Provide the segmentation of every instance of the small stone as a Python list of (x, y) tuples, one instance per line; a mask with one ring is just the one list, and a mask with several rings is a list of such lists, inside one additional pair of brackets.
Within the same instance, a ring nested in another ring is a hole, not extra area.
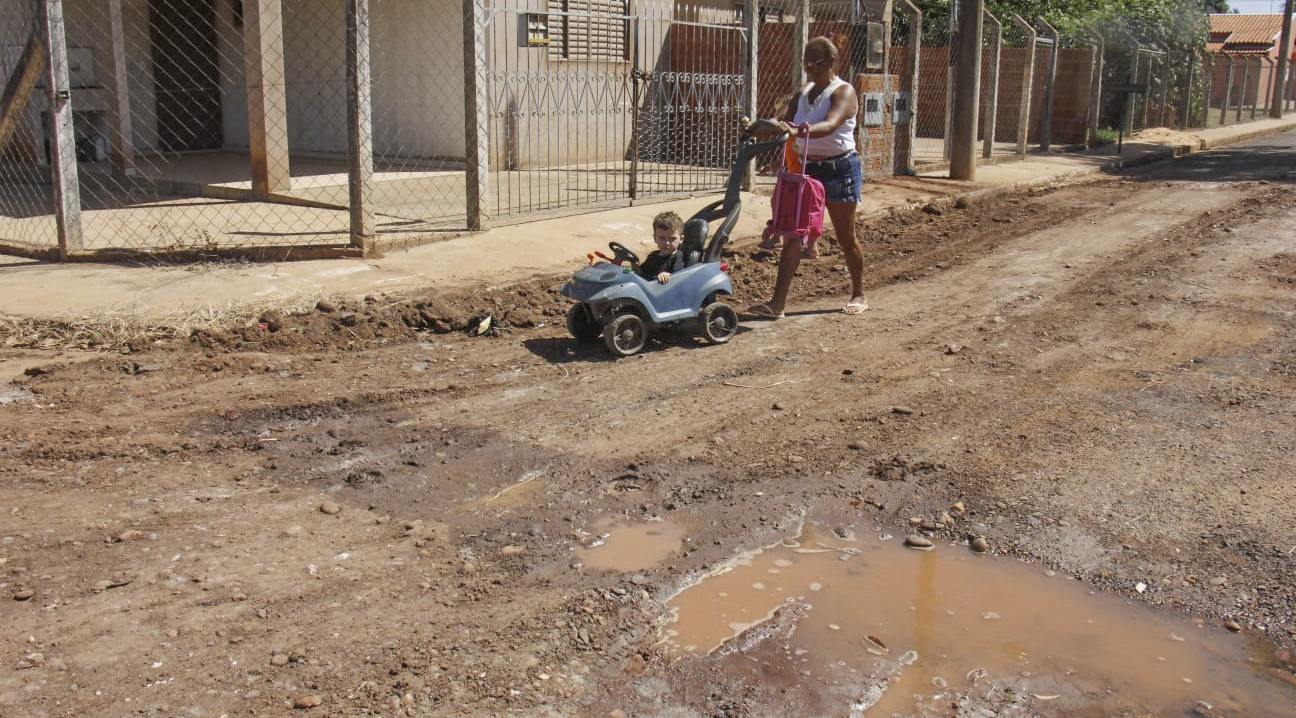
[(913, 408), (906, 406), (900, 405), (902, 406), (895, 406), (891, 407), (891, 412), (895, 414), (902, 415), (911, 415), (915, 413)]
[(983, 537), (979, 536), (972, 539), (970, 546), (973, 551), (979, 553), (986, 553), (989, 549), (988, 541)]
[(281, 653), (276, 653), (271, 657), (270, 662), (272, 666), (284, 666), (288, 664), (290, 660), (288, 655)]
[(340, 505), (332, 501), (324, 501), (319, 507), (319, 511), (328, 515), (336, 515), (342, 510)]
[(139, 530), (132, 529), (123, 532), (116, 537), (116, 541), (124, 543), (141, 539), (145, 536), (144, 532)]
[(13, 599), (17, 601), (27, 601), (35, 596), (35, 591), (31, 589), (23, 589), (18, 591), (13, 595)]
[(333, 313), (337, 308), (331, 303), (325, 300), (321, 300), (316, 303), (315, 308), (322, 313)]
[(1230, 619), (1225, 621), (1223, 625), (1228, 630), (1232, 632), (1241, 632), (1242, 628), (1240, 624), (1235, 621)]
[(1221, 587), (1227, 585), (1227, 578), (1223, 576), (1216, 576), (1209, 579), (1209, 584), (1213, 587)]
[(860, 451), (864, 449), (865, 445), (857, 441), (854, 441), (847, 444), (847, 448), (853, 451)]
[(782, 404), (778, 402), (776, 402), (772, 405), (771, 409), (775, 411), (782, 411), (784, 408)]
[(296, 709), (306, 709), (320, 706), (323, 702), (322, 696), (318, 694), (312, 694), (297, 698), (292, 706)]
[(519, 545), (509, 545), (502, 548), (500, 553), (505, 556), (519, 555), (526, 552), (526, 548)]
[(948, 355), (957, 355), (962, 351), (962, 347), (960, 345), (951, 343), (944, 346), (944, 353)]
[(928, 550), (933, 547), (933, 542), (925, 537), (916, 535), (911, 535), (905, 538), (905, 545), (908, 547), (917, 549)]
[(70, 670), (66, 662), (59, 658), (55, 657), (50, 659), (45, 663), (49, 669), (60, 672), (64, 672)]
[(608, 718), (626, 718), (626, 714), (623, 710), (619, 709), (614, 709), (608, 714)]
[(950, 511), (953, 515), (958, 516), (963, 514), (966, 510), (964, 502), (960, 501), (954, 504), (950, 507)]

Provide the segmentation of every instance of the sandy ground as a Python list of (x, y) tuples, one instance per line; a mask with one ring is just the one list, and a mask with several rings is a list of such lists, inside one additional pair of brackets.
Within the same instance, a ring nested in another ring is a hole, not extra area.
[[(677, 656), (659, 646), (658, 630), (678, 589), (741, 553), (793, 535), (803, 520), (923, 535), (944, 551), (964, 551), (979, 537), (995, 555), (1029, 559), (1100, 592), (1257, 640), (1260, 670), (1280, 686), (1292, 682), (1296, 618), (1296, 483), (1296, 314), (1296, 191), (1280, 185), (1106, 181), (963, 206), (900, 214), (865, 225), (870, 312), (841, 315), (846, 273), (835, 245), (800, 272), (786, 319), (745, 322), (731, 343), (705, 346), (682, 327), (631, 359), (613, 360), (601, 344), (579, 345), (564, 330), (560, 278), (458, 295), (417, 295), (262, 315), (250, 322), (173, 341), (94, 339), (92, 348), (7, 348), (2, 356), (13, 382), (0, 388), (0, 713), (15, 717), (148, 715), (671, 716), (848, 715), (850, 708), (808, 685), (759, 679), (733, 669), (733, 653), (761, 656), (757, 640), (721, 655)], [(657, 561), (625, 570), (593, 570), (578, 558), (609, 520), (682, 525), (685, 536)], [(1007, 705), (970, 690), (924, 715), (1103, 715), (1082, 697)], [(773, 276), (772, 258), (746, 242), (729, 257), (739, 307), (761, 299)], [(1231, 715), (1221, 709), (1173, 705), (1121, 712), (1125, 715)], [(495, 331), (467, 336), (489, 314)], [(771, 625), (796, 624), (797, 615), (778, 614)]]

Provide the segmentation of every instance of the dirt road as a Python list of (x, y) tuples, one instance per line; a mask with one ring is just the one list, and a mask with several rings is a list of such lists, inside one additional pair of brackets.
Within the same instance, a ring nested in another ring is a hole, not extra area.
[[(876, 673), (848, 690), (799, 665), (817, 608), (799, 599), (741, 626), (713, 652), (678, 650), (667, 639), (681, 589), (748, 562), (760, 547), (800, 547), (771, 576), (811, 554), (805, 526), (856, 545), (843, 560), (887, 538), (911, 535), (943, 557), (978, 556), (967, 585), (1021, 558), (1081, 591), (1193, 626), (1208, 640), (1243, 646), (1267, 699), (1259, 710), (1242, 699), (1146, 699), (1135, 689), (1076, 690), (1082, 671), (1048, 673), (1049, 690), (1019, 688), (1042, 669), (989, 670), (953, 681), (928, 677), (893, 617), (868, 632), (922, 682), (925, 699), (893, 710), (914, 715), (1296, 715), (1296, 536), (1296, 243), (1296, 188), (1208, 171), (1140, 176), (897, 216), (866, 225), (870, 312), (839, 314), (846, 277), (835, 245), (801, 271), (786, 319), (746, 322), (730, 344), (707, 347), (681, 331), (624, 361), (567, 337), (557, 279), (460, 296), (413, 296), (264, 316), (248, 327), (214, 328), (177, 343), (103, 341), (98, 351), (8, 348), (4, 366), (25, 371), (0, 393), (0, 712), (7, 716), (236, 715), (585, 716), (793, 716), (865, 714), (897, 679)], [(739, 306), (759, 300), (773, 278), (773, 260), (747, 243), (730, 258)], [(499, 332), (467, 336), (488, 312)], [(884, 594), (904, 582), (878, 576)]]

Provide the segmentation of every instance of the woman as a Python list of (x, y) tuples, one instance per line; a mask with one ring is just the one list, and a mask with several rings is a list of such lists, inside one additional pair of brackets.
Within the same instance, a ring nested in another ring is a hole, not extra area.
[[(859, 314), (869, 308), (862, 294), (863, 255), (855, 235), (855, 215), (860, 196), (862, 177), (860, 161), (855, 144), (855, 133), (858, 98), (851, 84), (837, 77), (834, 68), (840, 50), (831, 38), (820, 36), (809, 41), (803, 54), (803, 67), (809, 82), (789, 103), (779, 123), (781, 129), (798, 138), (796, 149), (800, 153), (806, 143), (799, 127), (804, 124), (809, 136), (807, 156), (803, 158), (806, 173), (822, 182), (825, 190), (826, 207), (851, 277), (851, 296), (842, 311), (847, 314)], [(791, 283), (802, 258), (803, 248), (799, 242), (784, 242), (772, 300), (748, 308), (748, 313), (771, 319), (782, 318)]]

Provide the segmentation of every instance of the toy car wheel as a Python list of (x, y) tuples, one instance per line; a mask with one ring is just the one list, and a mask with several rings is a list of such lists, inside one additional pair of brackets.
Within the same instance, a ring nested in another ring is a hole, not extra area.
[(715, 343), (725, 343), (737, 332), (738, 318), (735, 310), (726, 303), (717, 301), (706, 305), (699, 314), (698, 321), (702, 335), (709, 341)]
[(634, 314), (623, 314), (617, 316), (604, 326), (603, 334), (605, 343), (610, 351), (619, 356), (630, 356), (641, 350), (646, 344), (648, 337), (648, 331), (647, 326), (642, 318)]
[(594, 320), (585, 304), (575, 304), (569, 310), (566, 317), (566, 326), (573, 337), (582, 342), (591, 342), (597, 340), (602, 330), (601, 325)]

